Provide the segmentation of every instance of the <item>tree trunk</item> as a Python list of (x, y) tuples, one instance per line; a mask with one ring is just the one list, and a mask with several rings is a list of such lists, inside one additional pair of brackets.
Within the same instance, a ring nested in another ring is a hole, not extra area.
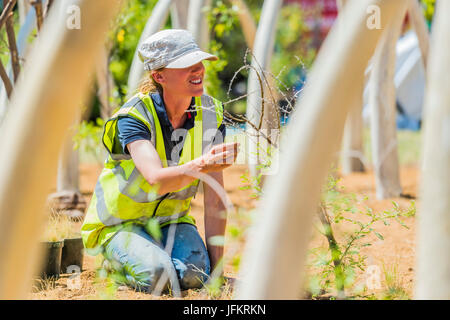
[(448, 54), (450, 50), (450, 44), (448, 40), (450, 35), (450, 22), (448, 18), (450, 11), (450, 1), (438, 1), (437, 5), (431, 45), (424, 113), (424, 136), (420, 196), (421, 202), (418, 215), (417, 264), (417, 280), (415, 292), (415, 299), (435, 299), (450, 300), (450, 294), (450, 94), (448, 88), (448, 80), (450, 69), (450, 58)]
[(148, 20), (143, 32), (142, 32), (133, 60), (130, 70), (128, 81), (128, 97), (133, 96), (138, 88), (144, 74), (143, 63), (140, 61), (137, 50), (142, 42), (151, 35), (155, 33), (161, 29), (165, 25), (169, 12), (172, 0), (159, 0), (157, 4), (154, 8), (150, 17)]
[[(254, 43), (254, 47), (252, 61), (252, 68), (249, 73), (247, 94), (247, 119), (255, 125), (259, 129), (264, 130), (264, 134), (268, 136), (276, 144), (279, 137), (279, 112), (277, 102), (273, 95), (274, 88), (269, 88), (264, 81), (265, 71), (270, 68), (270, 62), (273, 50), (278, 15), (282, 2), (281, 0), (266, 0), (264, 3)], [(270, 147), (259, 131), (249, 126), (247, 127), (248, 150), (248, 163), (251, 176), (257, 176), (260, 171), (258, 168), (259, 165), (268, 161), (266, 153)], [(270, 79), (270, 75), (267, 75), (267, 79)], [(258, 79), (257, 71), (261, 80)]]
[(396, 44), (400, 34), (406, 11), (406, 6), (403, 5), (399, 14), (391, 22), (383, 36), (375, 52), (371, 74), (369, 82), (369, 104), (371, 108), (371, 115), (370, 120), (371, 126), (372, 152), (376, 186), (376, 194), (378, 199), (383, 199), (401, 196), (402, 189), (400, 185), (398, 156), (397, 149), (396, 102), (395, 87), (394, 83), (396, 52)]
[(66, 16), (55, 11), (51, 12), (27, 64), (13, 94), (11, 101), (11, 112), (0, 129), (1, 136), (15, 138), (0, 140), (2, 150), (8, 150), (8, 156), (3, 159), (0, 168), (0, 251), (2, 255), (0, 262), (0, 299), (25, 299), (30, 291), (32, 276), (36, 274), (39, 258), (39, 239), (42, 234), (44, 218), (47, 214), (44, 209), (47, 196), (55, 180), (58, 157), (67, 129), (74, 121), (79, 111), (80, 102), (84, 102), (89, 83), (89, 74), (93, 71), (98, 54), (104, 42), (104, 38), (114, 16), (118, 11), (120, 1), (102, 0), (80, 0), (76, 1), (65, 1), (65, 5), (76, 4), (82, 13), (82, 29), (66, 29)]
[(285, 146), (278, 175), (270, 177), (257, 213), (258, 223), (249, 234), (239, 277), (244, 280), (237, 288), (237, 299), (297, 299), (300, 294), (307, 247), (309, 242), (312, 217), (317, 210), (321, 186), (325, 178), (334, 155), (338, 150), (346, 117), (355, 96), (363, 91), (364, 79), (364, 71), (382, 33), (381, 29), (369, 30), (366, 26), (366, 10), (368, 5), (378, 5), (382, 13), (382, 25), (391, 20), (407, 0), (359, 0), (352, 3), (339, 18), (321, 49), (314, 65), (301, 100), (297, 101), (297, 106), (286, 133)]

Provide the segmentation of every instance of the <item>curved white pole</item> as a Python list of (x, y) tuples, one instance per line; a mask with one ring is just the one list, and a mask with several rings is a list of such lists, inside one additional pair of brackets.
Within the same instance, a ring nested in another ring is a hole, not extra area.
[(207, 20), (203, 11), (203, 7), (211, 5), (211, 0), (190, 0), (189, 7), (188, 15), (187, 28), (193, 35), (199, 45), (203, 50), (207, 50), (208, 43), (209, 29)]
[(391, 22), (387, 28), (374, 55), (372, 69), (369, 81), (369, 104), (371, 108), (370, 126), (372, 143), (372, 153), (376, 186), (376, 195), (378, 199), (383, 199), (401, 196), (402, 189), (400, 183), (398, 154), (397, 148), (396, 100), (394, 79), (395, 75), (396, 45), (401, 32), (402, 25), (406, 14), (407, 6), (403, 5), (395, 18)]
[(96, 58), (104, 42), (104, 37), (121, 2), (117, 0), (71, 0), (64, 3), (79, 6), (81, 14), (81, 29), (67, 29), (66, 24), (69, 15), (61, 14), (54, 10), (51, 11), (25, 67), (22, 72), (11, 100), (11, 111), (6, 118), (0, 132), (2, 136), (15, 137), (11, 139), (1, 139), (0, 147), (8, 151), (8, 157), (1, 158), (0, 173), (0, 299), (17, 299), (26, 298), (31, 286), (32, 275), (36, 272), (39, 255), (39, 239), (42, 233), (45, 214), (44, 207), (47, 195), (55, 181), (58, 156), (68, 127), (72, 124), (85, 97), (88, 88), (90, 75), (94, 68)]
[(302, 97), (297, 106), (286, 133), (286, 142), (282, 147), (285, 151), (280, 162), (280, 171), (278, 175), (269, 177), (262, 201), (256, 214), (258, 224), (249, 235), (243, 258), (237, 295), (237, 299), (295, 299), (300, 296), (307, 246), (309, 242), (312, 216), (318, 207), (320, 191), (335, 153), (338, 149), (346, 117), (355, 95), (363, 92), (364, 71), (382, 33), (380, 29), (369, 30), (366, 26), (366, 10), (369, 5), (377, 5), (381, 11), (381, 22), (382, 28), (394, 17), (406, 0), (358, 0), (345, 8), (322, 47), (314, 65)]
[[(282, 3), (282, 0), (265, 0), (263, 6), (261, 15), (255, 37), (252, 61), (252, 66), (261, 73), (270, 68), (270, 61), (274, 46), (275, 34), (279, 11)], [(259, 81), (255, 72), (252, 68), (249, 73), (248, 84), (247, 110), (246, 114), (249, 121), (258, 126), (261, 120), (262, 110), (261, 108), (262, 94)], [(264, 141), (260, 141), (258, 132), (253, 128), (248, 126), (247, 130), (248, 148), (248, 162), (251, 175), (257, 176), (257, 167), (260, 161), (258, 155), (260, 152), (258, 144)], [(273, 106), (267, 98), (268, 93), (265, 89), (265, 106), (263, 120), (264, 129), (275, 129), (274, 122), (280, 119), (273, 119), (274, 108), (279, 106)]]
[(422, 12), (422, 8), (417, 0), (410, 0), (408, 11), (410, 15), (411, 22), (415, 30), (418, 40), (419, 46), (421, 51), (422, 59), (426, 71), (427, 66), (429, 47), (429, 33), (425, 18)]
[(431, 41), (431, 47), (429, 65), (427, 76), (428, 81), (425, 102), (423, 150), (420, 195), (421, 202), (418, 214), (417, 264), (417, 279), (415, 293), (415, 299), (435, 299), (450, 300), (450, 294), (450, 93), (448, 89), (448, 76), (450, 72), (450, 44), (448, 40), (450, 36), (450, 22), (447, 18), (450, 14), (450, 1), (437, 1), (436, 14)]
[(172, 4), (172, 0), (159, 0), (154, 8), (148, 21), (142, 33), (134, 56), (129, 75), (128, 80), (128, 96), (130, 97), (134, 94), (138, 87), (144, 73), (143, 67), (143, 63), (140, 61), (137, 50), (142, 42), (148, 37), (153, 34), (160, 30), (164, 25), (167, 19), (171, 4)]
[(170, 12), (171, 18), (172, 28), (179, 29), (187, 29), (188, 10), (189, 4), (192, 2), (189, 0), (173, 0), (172, 7), (171, 5)]
[[(349, 174), (353, 172), (361, 172), (365, 171), (364, 161), (363, 138), (363, 129), (364, 129), (362, 113), (363, 103), (363, 94), (357, 96), (355, 101), (352, 104), (351, 110), (349, 112), (345, 125), (342, 144), (341, 157), (341, 169), (343, 174)], [(337, 3), (339, 12), (342, 12), (343, 8), (349, 2), (346, 0), (338, 0)]]
[(19, 21), (21, 26), (25, 23), (28, 12), (31, 6), (28, 0), (18, 0), (17, 2), (19, 14)]

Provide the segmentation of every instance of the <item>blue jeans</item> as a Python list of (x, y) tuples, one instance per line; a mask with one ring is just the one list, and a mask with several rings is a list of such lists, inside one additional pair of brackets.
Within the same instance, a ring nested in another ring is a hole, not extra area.
[[(120, 273), (125, 284), (141, 291), (152, 292), (157, 286), (165, 289), (177, 279), (181, 289), (200, 288), (206, 281), (210, 273), (210, 263), (207, 250), (195, 226), (190, 224), (183, 223), (164, 226), (162, 229), (162, 240), (158, 242), (147, 233), (143, 227), (137, 226), (119, 231), (105, 246), (103, 254), (113, 270)], [(165, 251), (165, 246), (173, 240), (172, 249), (169, 253)]]

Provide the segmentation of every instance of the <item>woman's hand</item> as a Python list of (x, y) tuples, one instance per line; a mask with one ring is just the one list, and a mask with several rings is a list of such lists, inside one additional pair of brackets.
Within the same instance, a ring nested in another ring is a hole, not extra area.
[(239, 143), (235, 142), (230, 143), (225, 143), (218, 145), (214, 146), (205, 154), (200, 157), (193, 160), (194, 163), (199, 167), (200, 171), (204, 173), (221, 171), (226, 168), (232, 165), (235, 161), (237, 157), (239, 150)]
[(238, 143), (228, 143), (215, 146), (208, 152), (200, 157), (182, 165), (164, 168), (156, 150), (149, 140), (137, 140), (127, 145), (130, 154), (138, 170), (151, 185), (159, 185), (158, 194), (162, 195), (166, 193), (178, 190), (197, 179), (196, 173), (200, 172), (204, 173), (221, 171), (231, 165), (236, 159), (238, 152)]

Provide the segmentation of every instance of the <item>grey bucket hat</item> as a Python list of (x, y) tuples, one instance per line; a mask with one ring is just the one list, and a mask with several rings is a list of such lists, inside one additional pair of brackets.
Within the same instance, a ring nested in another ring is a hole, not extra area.
[(147, 38), (140, 46), (138, 49), (138, 53), (141, 60), (144, 64), (144, 69), (148, 71), (163, 68), (173, 68), (175, 69), (186, 68), (195, 64), (203, 60), (217, 60), (218, 57), (202, 51), (196, 43), (192, 35), (189, 31), (180, 29), (168, 29), (156, 33)]

